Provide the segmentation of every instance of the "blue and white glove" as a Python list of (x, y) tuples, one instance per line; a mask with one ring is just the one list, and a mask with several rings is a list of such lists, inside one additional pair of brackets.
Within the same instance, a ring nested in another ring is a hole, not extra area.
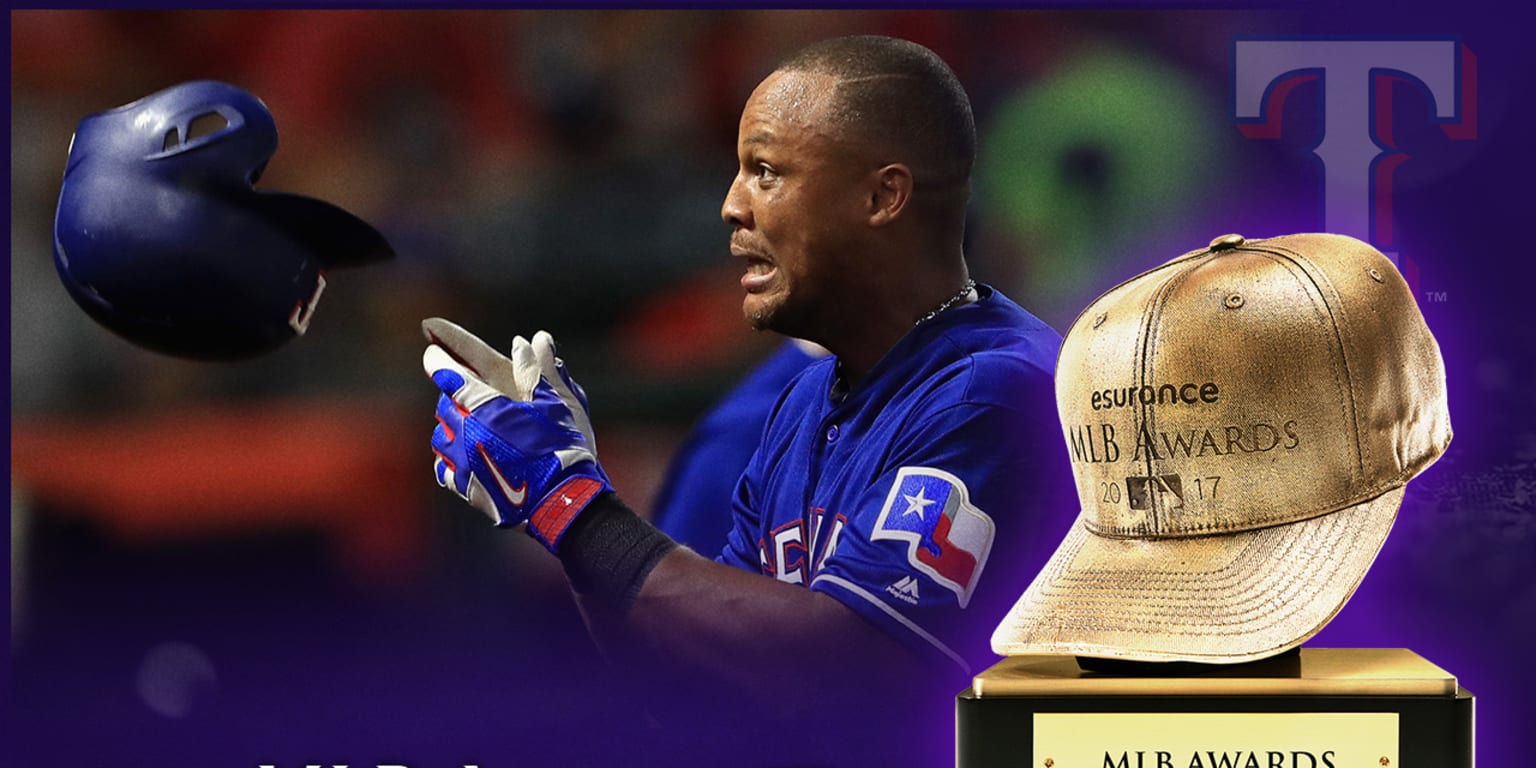
[(528, 522), (528, 532), (553, 552), (573, 520), (600, 494), (614, 489), (597, 460), (585, 395), (555, 355), (553, 337), (541, 330), (531, 342), (519, 336), (514, 341), (510, 359), (450, 321), (434, 318), (422, 322), (430, 343), (423, 356), (423, 368), (442, 392), (437, 405), (437, 426), (432, 435), (435, 478), (505, 528)]

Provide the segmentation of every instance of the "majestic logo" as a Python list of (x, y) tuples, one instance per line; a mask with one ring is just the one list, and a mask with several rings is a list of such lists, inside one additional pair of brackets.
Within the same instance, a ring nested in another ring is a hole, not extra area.
[[(872, 540), (890, 539), (907, 542), (909, 564), (955, 593), (962, 608), (967, 605), (984, 566), (995, 535), (995, 525), (987, 514), (970, 504), (967, 487), (957, 477), (941, 470), (922, 467), (903, 467), (898, 472), (872, 533)], [(916, 598), (914, 582), (910, 596)]]
[(920, 599), (918, 580), (913, 575), (907, 575), (887, 587), (886, 592), (910, 604), (916, 605)]
[(1398, 84), (1417, 86), (1433, 105), (1435, 120), (1450, 140), (1473, 140), (1477, 134), (1476, 57), (1456, 40), (1381, 40), (1249, 39), (1234, 43), (1234, 106), (1238, 129), (1249, 139), (1280, 139), (1291, 92), (1308, 83), (1321, 82), (1322, 102), (1319, 110), (1322, 138), (1310, 151), (1322, 165), (1324, 230), (1372, 242), (1400, 267), (1411, 287), (1417, 288), (1417, 268), (1413, 261), (1396, 257), (1392, 217), (1394, 171), (1408, 159), (1394, 130), (1393, 92)]

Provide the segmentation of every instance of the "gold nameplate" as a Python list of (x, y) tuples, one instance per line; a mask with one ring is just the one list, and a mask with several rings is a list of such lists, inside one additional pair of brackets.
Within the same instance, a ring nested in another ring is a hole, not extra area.
[(1333, 712), (1329, 713), (1051, 713), (1034, 713), (1033, 768), (1392, 768), (1398, 764), (1398, 715), (1394, 713)]

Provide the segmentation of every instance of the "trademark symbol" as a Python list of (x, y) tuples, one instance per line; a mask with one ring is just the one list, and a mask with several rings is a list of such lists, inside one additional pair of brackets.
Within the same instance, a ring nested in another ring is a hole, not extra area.
[(1425, 300), (1429, 303), (1448, 303), (1448, 294), (1446, 291), (1426, 290), (1424, 293)]

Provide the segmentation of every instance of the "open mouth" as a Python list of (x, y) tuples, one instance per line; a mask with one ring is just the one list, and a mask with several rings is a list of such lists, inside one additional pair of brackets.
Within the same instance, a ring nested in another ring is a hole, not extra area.
[(768, 261), (759, 259), (750, 259), (747, 265), (746, 271), (742, 276), (740, 281), (743, 288), (750, 293), (759, 292), (766, 289), (777, 273), (777, 267)]
[(740, 280), (743, 289), (750, 293), (760, 292), (766, 289), (773, 280), (777, 273), (777, 266), (771, 261), (755, 252), (746, 249), (733, 246), (731, 250), (733, 255), (746, 260), (746, 269)]

